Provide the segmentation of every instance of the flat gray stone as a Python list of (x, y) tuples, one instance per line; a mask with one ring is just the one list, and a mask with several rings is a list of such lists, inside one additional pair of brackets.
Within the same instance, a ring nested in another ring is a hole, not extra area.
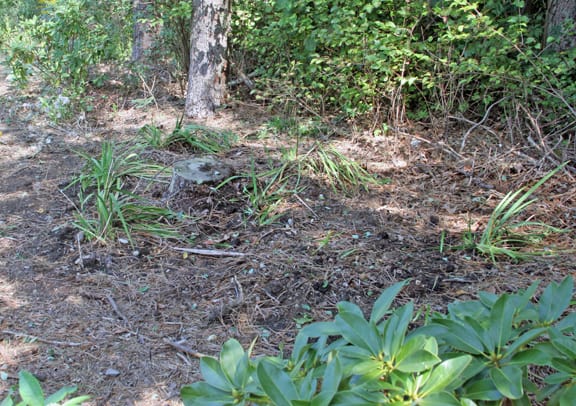
[(231, 166), (212, 156), (204, 156), (200, 157), (196, 157), (185, 160), (175, 162), (173, 166), (173, 175), (169, 190), (169, 195), (173, 195), (184, 189), (193, 187), (194, 184), (199, 185), (207, 183), (213, 183), (220, 182), (232, 175), (232, 170)]

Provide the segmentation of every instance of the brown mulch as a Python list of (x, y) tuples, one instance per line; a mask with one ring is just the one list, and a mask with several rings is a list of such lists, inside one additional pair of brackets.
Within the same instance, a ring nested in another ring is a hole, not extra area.
[[(493, 141), (479, 132), (470, 134), (464, 150), (456, 152), (464, 131), (457, 124), (448, 132), (414, 126), (411, 130), (378, 137), (359, 134), (331, 139), (338, 148), (390, 183), (348, 197), (335, 192), (319, 178), (302, 180), (308, 187), (279, 208), (280, 217), (272, 225), (260, 226), (247, 213), (240, 178), (218, 190), (205, 185), (169, 199), (168, 207), (196, 218), (186, 229), (188, 242), (137, 236), (135, 248), (117, 241), (102, 245), (77, 240), (77, 230), (71, 227), (75, 197), (63, 190), (82, 168), (82, 161), (72, 150), (85, 149), (97, 155), (102, 139), (130, 140), (145, 123), (172, 129), (182, 106), (159, 102), (160, 108), (137, 109), (126, 103), (111, 104), (114, 97), (102, 97), (95, 112), (58, 127), (44, 122), (32, 96), (26, 99), (7, 89), (0, 90), (0, 352), (0, 400), (15, 381), (19, 370), (27, 369), (40, 378), (48, 393), (68, 384), (79, 385), (79, 393), (93, 395), (90, 405), (178, 405), (181, 386), (199, 379), (197, 354), (217, 355), (226, 339), (235, 338), (247, 345), (258, 336), (254, 354), (276, 353), (280, 345), (290, 345), (300, 322), (332, 318), (337, 301), (349, 300), (368, 310), (383, 289), (397, 281), (412, 278), (397, 300), (442, 311), (449, 302), (475, 298), (478, 291), (507, 292), (525, 288), (536, 280), (549, 281), (576, 274), (575, 254), (540, 258), (516, 264), (504, 259), (496, 263), (461, 250), (438, 250), (443, 237), (446, 248), (460, 245), (463, 232), (483, 227), (496, 203), (507, 193), (541, 177), (551, 168), (542, 161), (527, 160), (516, 145), (493, 148)], [(238, 133), (241, 141), (224, 156), (236, 162), (238, 172), (248, 171), (253, 160), (257, 169), (266, 169), (280, 149), (295, 142), (283, 134), (261, 138), (269, 114), (263, 107), (237, 103), (206, 124)], [(563, 171), (543, 186), (529, 215), (569, 231), (547, 242), (560, 249), (574, 249), (576, 185), (572, 174)], [(241, 256), (196, 255), (175, 248), (220, 250)], [(185, 155), (181, 150), (162, 157), (174, 161)]]

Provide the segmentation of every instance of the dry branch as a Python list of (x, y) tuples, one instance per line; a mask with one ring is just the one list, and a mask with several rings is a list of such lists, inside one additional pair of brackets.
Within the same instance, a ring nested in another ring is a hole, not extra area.
[(47, 344), (59, 346), (68, 346), (75, 347), (87, 345), (91, 344), (87, 342), (67, 342), (59, 341), (44, 339), (40, 337), (23, 333), (16, 332), (11, 330), (2, 330), (0, 333), (7, 335), (12, 335), (18, 337), (27, 338), (25, 339), (41, 342)]
[(220, 257), (242, 257), (247, 255), (247, 254), (239, 252), (228, 251), (209, 249), (199, 249), (191, 248), (175, 247), (171, 248), (177, 251), (180, 251), (197, 255), (211, 256)]

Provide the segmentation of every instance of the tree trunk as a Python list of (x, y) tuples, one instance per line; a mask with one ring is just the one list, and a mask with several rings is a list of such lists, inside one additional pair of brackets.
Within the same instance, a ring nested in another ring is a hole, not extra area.
[(576, 0), (548, 0), (548, 6), (546, 18), (545, 37), (546, 43), (552, 36), (556, 41), (550, 44), (554, 50), (561, 51), (570, 49), (576, 46)]
[(132, 6), (133, 16), (133, 34), (132, 53), (131, 62), (141, 62), (147, 55), (151, 48), (153, 40), (153, 36), (150, 30), (149, 24), (143, 20), (149, 19), (151, 14), (149, 8), (152, 7), (146, 0), (133, 0)]
[(230, 0), (193, 0), (193, 11), (191, 37), (190, 64), (185, 110), (187, 117), (205, 118), (213, 115), (217, 107), (221, 105), (225, 96), (226, 86), (225, 78), (227, 39), (229, 28)]

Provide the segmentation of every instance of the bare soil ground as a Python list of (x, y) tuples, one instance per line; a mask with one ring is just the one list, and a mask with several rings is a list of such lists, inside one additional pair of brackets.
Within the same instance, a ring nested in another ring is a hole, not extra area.
[[(127, 140), (147, 123), (172, 129), (184, 106), (178, 98), (158, 98), (158, 107), (135, 108), (121, 92), (110, 89), (95, 94), (96, 110), (65, 125), (49, 125), (36, 106), (37, 95), (22, 96), (7, 86), (3, 72), (0, 82), (0, 369), (0, 400), (16, 379), (19, 370), (26, 369), (38, 376), (49, 393), (71, 383), (79, 386), (78, 393), (93, 395), (90, 405), (178, 405), (181, 386), (199, 379), (198, 359), (172, 345), (176, 342), (193, 351), (216, 356), (222, 343), (233, 337), (247, 345), (258, 336), (255, 354), (275, 353), (282, 342), (289, 347), (299, 323), (330, 318), (338, 301), (350, 300), (368, 310), (382, 289), (397, 281), (412, 278), (398, 300), (441, 310), (451, 301), (473, 299), (480, 290), (502, 293), (524, 288), (536, 280), (559, 280), (576, 271), (575, 255), (541, 258), (515, 264), (504, 259), (495, 264), (472, 253), (455, 250), (439, 251), (442, 232), (446, 232), (445, 246), (458, 246), (464, 231), (482, 226), (502, 195), (542, 176), (547, 170), (512, 152), (528, 152), (475, 131), (459, 155), (451, 152), (460, 145), (465, 128), (416, 128), (380, 137), (362, 134), (331, 138), (341, 151), (358, 160), (369, 170), (392, 181), (352, 197), (341, 196), (317, 180), (307, 180), (308, 188), (282, 206), (282, 216), (273, 225), (262, 227), (243, 221), (244, 209), (233, 184), (217, 192), (205, 186), (169, 201), (172, 208), (196, 215), (194, 248), (226, 247), (228, 251), (243, 253), (243, 257), (186, 256), (172, 248), (183, 246), (178, 242), (137, 237), (137, 249), (118, 242), (106, 246), (75, 241), (76, 230), (70, 226), (75, 206), (63, 190), (80, 172), (83, 162), (72, 150), (83, 149), (97, 155), (102, 140)], [(272, 115), (262, 106), (234, 103), (205, 125), (235, 131), (241, 141), (226, 155), (240, 163), (267, 162), (281, 147), (295, 142), (284, 134), (261, 139), (257, 135)], [(529, 215), (570, 231), (548, 242), (559, 248), (574, 249), (576, 187), (572, 175), (563, 172), (542, 187)], [(173, 153), (173, 161), (186, 155)]]

